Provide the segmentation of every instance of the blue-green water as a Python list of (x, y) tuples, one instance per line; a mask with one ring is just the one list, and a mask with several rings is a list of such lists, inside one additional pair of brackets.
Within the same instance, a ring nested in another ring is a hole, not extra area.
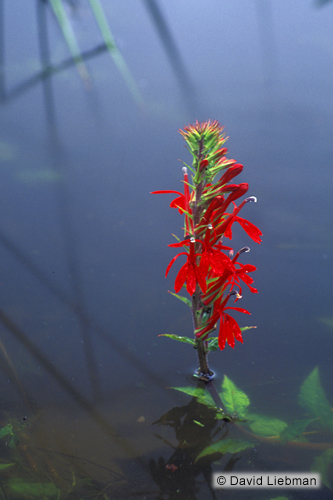
[[(250, 183), (249, 194), (258, 197), (258, 203), (245, 206), (243, 216), (260, 227), (264, 234), (261, 246), (254, 244), (240, 228), (234, 228), (233, 247), (251, 246), (246, 260), (258, 268), (254, 276), (259, 295), (244, 290), (241, 306), (251, 311), (252, 317), (238, 321), (258, 327), (244, 333), (244, 343), (209, 355), (218, 389), (225, 374), (249, 396), (254, 411), (290, 422), (307, 416), (297, 401), (300, 385), (317, 365), (328, 402), (333, 406), (332, 375), (333, 322), (332, 301), (332, 140), (332, 50), (331, 19), (333, 4), (317, 9), (310, 2), (281, 2), (277, 5), (242, 2), (222, 5), (218, 2), (185, 4), (172, 1), (159, 3), (180, 53), (194, 92), (177, 78), (145, 3), (102, 3), (117, 43), (141, 93), (144, 105), (138, 106), (106, 51), (86, 61), (90, 80), (84, 84), (75, 68), (66, 69), (46, 80), (46, 89), (41, 81), (15, 97), (12, 91), (41, 68), (35, 4), (5, 3), (4, 32), (5, 61), (0, 126), (0, 223), (1, 396), (2, 427), (14, 419), (20, 439), (29, 452), (8, 450), (2, 442), (0, 461), (19, 460), (10, 453), (21, 453), (22, 469), (6, 470), (1, 488), (9, 498), (8, 477), (58, 485), (62, 498), (104, 498), (215, 498), (207, 483), (210, 467), (196, 465), (181, 443), (183, 431), (153, 424), (174, 407), (185, 407), (194, 421), (200, 411), (190, 397), (167, 388), (174, 386), (196, 385), (191, 376), (197, 365), (194, 349), (157, 336), (164, 333), (192, 336), (191, 318), (186, 307), (166, 292), (172, 290), (177, 268), (164, 280), (165, 268), (174, 254), (172, 233), (181, 236), (182, 221), (178, 212), (169, 208), (169, 196), (150, 196), (150, 190), (181, 189), (181, 162), (191, 160), (177, 129), (196, 119), (217, 119), (227, 128), (229, 155), (245, 165), (239, 181)], [(221, 470), (228, 464), (236, 470), (308, 471), (319, 452), (260, 444), (255, 449), (224, 456), (212, 469)], [(83, 52), (103, 43), (89, 4), (81, 1), (65, 7)], [(70, 56), (51, 10), (46, 8), (51, 63), (57, 64)], [(319, 491), (255, 492), (253, 498), (268, 499), (284, 495), (290, 499), (331, 498), (329, 487)], [(191, 424), (186, 435), (191, 445), (208, 438), (203, 427)], [(312, 442), (333, 442), (332, 436), (319, 434), (307, 438)], [(216, 491), (216, 498), (242, 498), (237, 493)], [(165, 467), (175, 452), (178, 469), (173, 472)], [(75, 489), (73, 484), (89, 477), (91, 482)], [(231, 436), (237, 432), (231, 423), (226, 425)], [(243, 498), (252, 498), (248, 489)]]

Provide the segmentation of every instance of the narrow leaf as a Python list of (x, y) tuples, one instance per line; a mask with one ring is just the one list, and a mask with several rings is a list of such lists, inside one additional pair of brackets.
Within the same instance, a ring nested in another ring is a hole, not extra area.
[(0, 470), (3, 470), (11, 466), (15, 465), (15, 463), (9, 463), (7, 464), (0, 464)]
[(174, 335), (175, 334), (160, 334), (159, 337), (161, 336), (165, 336), (174, 340), (182, 342), (193, 345), (194, 347), (195, 343), (195, 340), (191, 339), (187, 337)]
[(170, 291), (169, 292), (169, 293), (177, 298), (183, 302), (188, 306), (191, 308), (192, 306), (191, 300), (190, 300), (187, 298), (174, 293)]
[(218, 337), (213, 337), (215, 338), (206, 339), (208, 340), (208, 344), (207, 349), (210, 351), (214, 351), (218, 350), (219, 347), (218, 342)]
[(9, 481), (8, 486), (9, 490), (12, 495), (17, 496), (21, 498), (26, 497), (59, 497), (60, 492), (56, 486), (52, 483), (31, 483), (25, 482), (18, 478), (14, 478)]

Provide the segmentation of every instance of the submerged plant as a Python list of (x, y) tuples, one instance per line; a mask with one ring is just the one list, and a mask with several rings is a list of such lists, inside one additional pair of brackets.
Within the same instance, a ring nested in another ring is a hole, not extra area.
[[(238, 262), (242, 254), (251, 250), (246, 245), (235, 253), (231, 247), (224, 245), (223, 238), (232, 239), (232, 226), (237, 221), (254, 242), (261, 243), (261, 232), (255, 225), (239, 216), (239, 212), (249, 202), (257, 202), (255, 197), (248, 197), (237, 206), (235, 201), (244, 196), (248, 189), (248, 183), (235, 184), (231, 181), (242, 172), (244, 166), (226, 157), (227, 149), (223, 146), (227, 139), (223, 131), (223, 127), (216, 121), (207, 121), (186, 126), (180, 131), (193, 158), (192, 166), (184, 164), (183, 171), (184, 192), (169, 190), (154, 191), (153, 194), (172, 193), (178, 195), (169, 205), (184, 215), (184, 238), (168, 246), (183, 249), (170, 262), (166, 270), (166, 277), (174, 263), (180, 256), (186, 256), (186, 261), (179, 270), (175, 280), (175, 296), (188, 305), (191, 309), (194, 329), (194, 339), (166, 334), (170, 338), (191, 344), (197, 349), (199, 364), (196, 376), (205, 381), (211, 380), (214, 375), (208, 365), (207, 356), (210, 350), (224, 349), (227, 342), (233, 349), (236, 340), (243, 343), (242, 330), (235, 319), (229, 314), (230, 310), (250, 314), (246, 309), (229, 305), (229, 300), (233, 296), (236, 303), (242, 296), (241, 282), (245, 283), (253, 294), (258, 291), (252, 286), (253, 279), (249, 274), (256, 270), (255, 266)], [(177, 294), (184, 286), (191, 298), (189, 299)], [(218, 320), (220, 324), (218, 337), (209, 338), (210, 334), (216, 329)], [(220, 178), (214, 184), (215, 176), (222, 174)], [(193, 173), (189, 181), (188, 169)]]

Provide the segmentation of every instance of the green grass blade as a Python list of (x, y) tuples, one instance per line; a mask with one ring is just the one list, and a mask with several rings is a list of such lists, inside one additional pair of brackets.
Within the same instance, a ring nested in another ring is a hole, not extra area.
[(135, 101), (139, 104), (143, 104), (143, 100), (139, 89), (126, 63), (117, 46), (113, 37), (107, 20), (99, 0), (89, 0), (91, 8), (93, 12), (103, 38), (108, 50), (123, 78)]
[(64, 8), (61, 0), (50, 0), (50, 4), (57, 19), (70, 52), (76, 64), (79, 73), (83, 81), (89, 81), (89, 75), (80, 51), (75, 35)]

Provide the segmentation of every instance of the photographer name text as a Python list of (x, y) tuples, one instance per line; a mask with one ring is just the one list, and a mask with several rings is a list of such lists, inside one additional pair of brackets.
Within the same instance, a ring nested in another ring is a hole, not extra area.
[(286, 472), (274, 473), (258, 473), (254, 474), (248, 473), (226, 473), (222, 472), (213, 474), (213, 488), (268, 488), (309, 489), (320, 488), (321, 484), (320, 475), (319, 473), (290, 473)]

